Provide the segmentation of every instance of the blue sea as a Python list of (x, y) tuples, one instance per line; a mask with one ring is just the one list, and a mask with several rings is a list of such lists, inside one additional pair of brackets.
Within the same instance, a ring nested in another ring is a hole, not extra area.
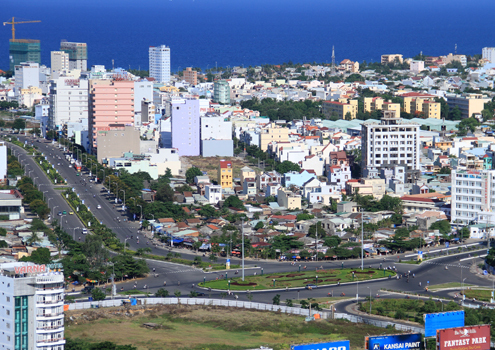
[[(495, 46), (495, 0), (349, 0), (345, 1), (327, 0), (82, 0), (4, 0), (1, 6), (2, 22), (11, 18), (43, 21), (35, 24), (20, 24), (16, 26), (16, 38), (41, 39), (42, 64), (50, 65), (50, 51), (58, 50), (61, 39), (88, 43), (88, 65), (102, 64), (111, 68), (113, 59), (117, 68), (148, 69), (148, 47), (165, 44), (171, 48), (172, 71), (190, 66), (205, 68), (243, 65), (276, 64), (290, 61), (303, 63), (308, 62), (331, 63), (332, 46), (335, 46), (336, 63), (344, 59), (372, 62), (380, 61), (380, 54), (400, 53), (409, 58), (421, 52), (427, 55), (440, 55), (454, 53), (456, 43), (458, 53), (470, 55), (481, 53), (482, 46)], [(8, 69), (8, 41), (11, 36), (10, 26), (0, 27), (0, 69)]]

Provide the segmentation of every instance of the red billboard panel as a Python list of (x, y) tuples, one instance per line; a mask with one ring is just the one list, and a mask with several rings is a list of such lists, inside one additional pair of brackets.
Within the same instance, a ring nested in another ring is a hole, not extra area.
[(462, 327), (438, 330), (437, 333), (437, 337), (439, 344), (439, 350), (490, 350), (490, 325), (482, 325), (480, 326), (474, 326)]

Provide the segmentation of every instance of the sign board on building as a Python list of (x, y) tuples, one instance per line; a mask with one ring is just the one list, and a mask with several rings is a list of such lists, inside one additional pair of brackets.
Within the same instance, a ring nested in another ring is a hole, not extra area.
[(322, 343), (307, 344), (299, 345), (292, 345), (290, 349), (293, 350), (350, 350), (350, 342), (349, 340), (345, 340), (343, 341), (328, 342)]
[(464, 311), (453, 311), (449, 312), (426, 314), (424, 315), (425, 333), (425, 337), (431, 337), (436, 336), (437, 330), (442, 329), (458, 327), (464, 327)]
[(410, 334), (404, 334), (384, 336), (371, 336), (365, 338), (365, 350), (394, 350), (398, 349), (403, 350), (421, 350), (422, 345), (421, 338), (421, 333), (414, 333)]
[(65, 85), (68, 86), (79, 86), (80, 84), (80, 80), (78, 79), (66, 79), (65, 81)]
[(15, 273), (15, 274), (19, 274), (38, 273), (43, 273), (47, 272), (47, 268), (46, 265), (30, 265), (28, 266), (18, 266), (14, 267)]
[(490, 350), (490, 325), (481, 325), (479, 326), (474, 326), (445, 329), (439, 330), (437, 334), (438, 350)]

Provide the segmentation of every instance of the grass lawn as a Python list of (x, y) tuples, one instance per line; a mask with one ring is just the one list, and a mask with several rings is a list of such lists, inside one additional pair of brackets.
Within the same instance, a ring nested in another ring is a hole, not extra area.
[(138, 290), (134, 289), (132, 290), (120, 291), (116, 293), (119, 294), (124, 295), (128, 295), (145, 294), (154, 294), (152, 293), (148, 293), (141, 290)]
[[(353, 350), (362, 349), (364, 345), (364, 336), (372, 334), (394, 334), (399, 332), (393, 329), (385, 329), (363, 324), (357, 324), (339, 320), (320, 320), (305, 322), (303, 317), (277, 313), (208, 306), (162, 305), (144, 309), (132, 307), (127, 311), (133, 314), (132, 318), (124, 315), (122, 307), (114, 308), (69, 311), (65, 313), (69, 320), (65, 326), (65, 335), (74, 340), (93, 342), (110, 341), (121, 345), (130, 344), (141, 350), (160, 349), (191, 350), (207, 349), (230, 350), (256, 348), (267, 346), (277, 350), (288, 349), (292, 343), (310, 343), (348, 339)], [(158, 323), (161, 328), (149, 329), (142, 327), (143, 323)]]
[(460, 288), (463, 286), (467, 288), (467, 287), (471, 287), (474, 285), (463, 283), (465, 284), (462, 284), (458, 282), (449, 282), (451, 283), (446, 283), (434, 285), (430, 285), (429, 288), (431, 290), (436, 290), (450, 288)]
[[(240, 277), (230, 277), (228, 280), (224, 278), (219, 280), (207, 281), (206, 284), (200, 282), (199, 286), (215, 289), (229, 289), (229, 280), (231, 281), (230, 286), (230, 290), (259, 290), (283, 288), (287, 287), (291, 288), (298, 287), (304, 287), (308, 284), (329, 285), (333, 284), (359, 281), (381, 278), (391, 275), (395, 277), (395, 273), (387, 270), (385, 276), (383, 270), (377, 269), (365, 269), (362, 271), (358, 269), (348, 269), (335, 269), (312, 271), (305, 271), (289, 273), (285, 273), (269, 274), (245, 277), (245, 281), (243, 283)], [(318, 275), (318, 280), (315, 279)], [(353, 278), (353, 271), (355, 273)], [(275, 278), (275, 284), (273, 281)]]
[(476, 300), (486, 301), (490, 301), (492, 290), (490, 289), (471, 289), (463, 291), (468, 299), (476, 298)]

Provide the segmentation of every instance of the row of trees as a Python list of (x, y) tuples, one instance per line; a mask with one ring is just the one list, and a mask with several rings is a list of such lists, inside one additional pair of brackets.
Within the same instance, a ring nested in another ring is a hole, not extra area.
[(310, 119), (315, 118), (322, 118), (321, 107), (321, 102), (309, 100), (301, 101), (277, 101), (271, 98), (262, 99), (261, 101), (256, 98), (252, 98), (252, 99), (241, 102), (241, 107), (257, 111), (259, 111), (261, 116), (265, 116), (270, 118), (270, 120), (283, 120), (290, 121), (296, 119), (300, 119), (304, 116)]

